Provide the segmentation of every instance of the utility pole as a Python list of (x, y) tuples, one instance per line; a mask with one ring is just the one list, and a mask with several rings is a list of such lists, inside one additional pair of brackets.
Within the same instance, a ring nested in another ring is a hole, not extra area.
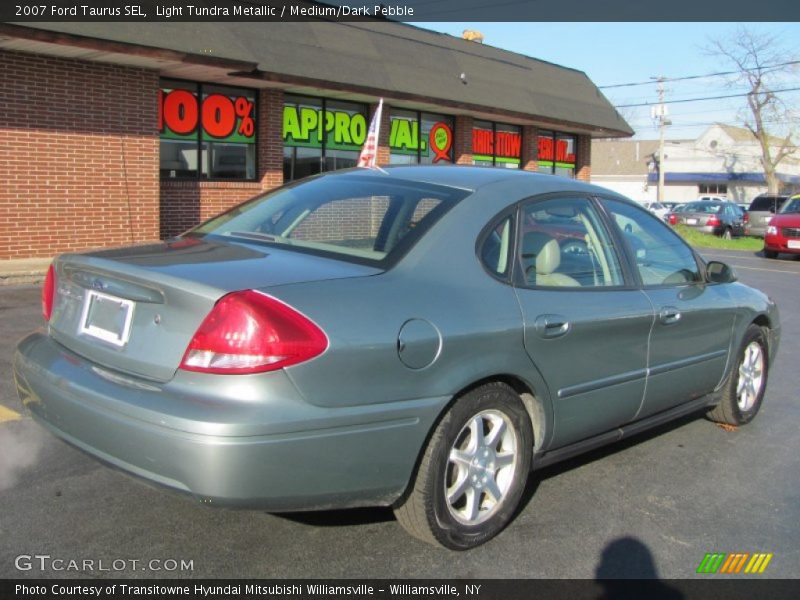
[(664, 86), (665, 76), (651, 77), (658, 82), (658, 90), (659, 102), (658, 106), (653, 107), (652, 117), (658, 119), (659, 131), (658, 187), (657, 190), (657, 201), (660, 202), (664, 201), (664, 183), (665, 165), (664, 142), (664, 136), (665, 126), (672, 124), (667, 118), (667, 109), (664, 100), (665, 90)]

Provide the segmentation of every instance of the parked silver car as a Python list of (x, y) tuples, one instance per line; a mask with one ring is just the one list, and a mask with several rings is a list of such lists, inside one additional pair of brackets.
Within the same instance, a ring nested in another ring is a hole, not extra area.
[(631, 201), (598, 187), (549, 175), (466, 167), (397, 167), (384, 170), (350, 170), (314, 177), (259, 196), (168, 242), (57, 257), (49, 271), (42, 298), (46, 328), (23, 339), (14, 356), (14, 375), (19, 396), (34, 418), (60, 438), (125, 471), (212, 504), (256, 506), (275, 511), (374, 505), (392, 506), (401, 524), (416, 537), (454, 549), (471, 548), (499, 533), (515, 514), (530, 471), (695, 411), (710, 411), (711, 419), (741, 426), (759, 412), (781, 332), (777, 307), (764, 294), (739, 283), (728, 265), (703, 260), (661, 221)]
[(704, 233), (716, 235), (729, 239), (733, 237), (745, 235), (745, 227), (748, 217), (744, 211), (733, 202), (704, 200), (686, 204), (680, 212), (673, 211), (668, 219), (669, 224), (679, 224), (696, 229)]

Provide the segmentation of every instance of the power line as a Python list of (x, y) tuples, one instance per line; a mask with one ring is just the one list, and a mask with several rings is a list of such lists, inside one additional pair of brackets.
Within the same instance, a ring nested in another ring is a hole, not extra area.
[[(650, 106), (657, 104), (671, 104), (704, 101), (748, 96), (751, 93), (741, 93), (739, 94), (733, 94), (696, 98), (672, 100), (668, 100), (656, 103), (650, 102), (631, 104), (616, 105), (616, 108), (626, 108)], [(774, 90), (765, 93), (778, 93), (800, 91), (800, 87), (796, 87), (794, 88), (789, 88)]]
[[(734, 71), (726, 71), (713, 73), (702, 75), (695, 75), (671, 78), (662, 78), (666, 82), (681, 81), (730, 75), (740, 73), (741, 69)], [(651, 85), (657, 82), (654, 80), (638, 82), (598, 86), (599, 89), (606, 89), (647, 85)], [(791, 65), (800, 64), (800, 60), (795, 60), (786, 62), (763, 66), (762, 69), (771, 69)]]

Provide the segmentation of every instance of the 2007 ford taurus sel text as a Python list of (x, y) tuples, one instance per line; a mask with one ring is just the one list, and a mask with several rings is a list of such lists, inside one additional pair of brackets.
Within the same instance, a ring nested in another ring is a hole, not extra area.
[(706, 410), (713, 420), (738, 426), (752, 420), (760, 408), (780, 334), (778, 309), (764, 294), (740, 284), (725, 263), (704, 261), (660, 220), (631, 201), (601, 188), (553, 176), (471, 167), (397, 167), (384, 170), (351, 170), (317, 176), (259, 196), (167, 242), (57, 257), (42, 290), (46, 328), (20, 341), (13, 365), (19, 395), (37, 421), (68, 442), (126, 471), (213, 504), (260, 507), (275, 511), (374, 505), (392, 506), (401, 524), (418, 538), (454, 549), (472, 548), (494, 536), (508, 523), (517, 508), (529, 471), (694, 411)]

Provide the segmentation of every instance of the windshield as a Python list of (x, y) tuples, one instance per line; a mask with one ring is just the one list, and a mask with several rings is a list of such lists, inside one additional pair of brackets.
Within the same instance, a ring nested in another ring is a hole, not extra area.
[(239, 241), (289, 247), (300, 251), (328, 255), (368, 264), (388, 262), (405, 253), (431, 225), (469, 192), (461, 189), (388, 178), (365, 177), (355, 174), (316, 177), (283, 187), (271, 193), (257, 197), (189, 231), (187, 235), (217, 236)]
[(780, 214), (795, 213), (800, 213), (800, 196), (796, 196), (791, 198), (782, 208), (780, 211)]

